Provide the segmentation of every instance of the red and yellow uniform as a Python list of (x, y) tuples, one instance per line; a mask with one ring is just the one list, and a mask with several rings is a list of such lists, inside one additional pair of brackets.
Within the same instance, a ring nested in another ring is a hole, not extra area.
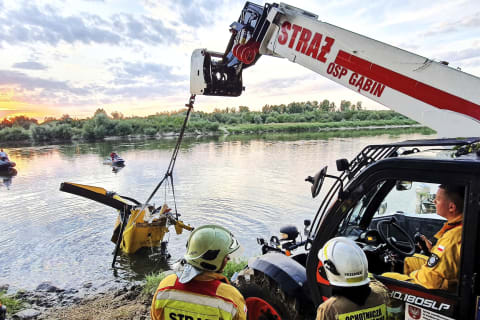
[(173, 274), (168, 276), (160, 282), (152, 302), (151, 311), (151, 320), (246, 320), (246, 308), (244, 298), (237, 289), (230, 285), (226, 277), (218, 273), (210, 272), (204, 272), (187, 283), (183, 284), (179, 282), (177, 275)]

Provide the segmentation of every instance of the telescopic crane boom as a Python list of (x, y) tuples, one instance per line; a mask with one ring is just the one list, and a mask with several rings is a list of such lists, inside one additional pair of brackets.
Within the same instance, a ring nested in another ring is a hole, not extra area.
[(267, 4), (263, 7), (253, 3), (247, 2), (238, 20), (230, 25), (231, 38), (224, 53), (211, 52), (205, 49), (197, 49), (192, 53), (191, 74), (191, 93), (201, 95), (238, 96), (243, 92), (242, 73), (243, 69), (253, 66), (263, 54), (288, 59), (365, 96), (387, 107), (436, 130), (440, 137), (455, 137), (478, 136), (480, 132), (480, 78), (450, 67), (444, 63), (435, 61), (318, 20), (318, 16), (301, 9), (282, 3)]

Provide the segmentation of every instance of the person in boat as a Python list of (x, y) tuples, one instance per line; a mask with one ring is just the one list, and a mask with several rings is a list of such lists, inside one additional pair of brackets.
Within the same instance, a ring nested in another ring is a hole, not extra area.
[(118, 156), (115, 152), (111, 152), (110, 156), (112, 161), (114, 161)]
[(4, 148), (0, 149), (0, 160), (6, 161), (10, 161), (9, 160), (8, 156), (6, 152), (5, 153), (3, 149)]
[(388, 292), (385, 286), (378, 281), (371, 281), (368, 277), (368, 261), (366, 256), (362, 249), (351, 239), (344, 237), (337, 237), (328, 241), (318, 253), (318, 258), (322, 262), (323, 266), (320, 272), (327, 277), (332, 287), (332, 296), (318, 307), (316, 320), (357, 319), (387, 319), (387, 308), (390, 302)]
[(229, 259), (229, 255), (237, 251), (241, 247), (233, 235), (223, 227), (216, 225), (205, 225), (193, 230), (187, 242), (187, 252), (184, 256), (184, 269), (170, 275), (160, 282), (152, 301), (151, 310), (151, 320), (187, 319), (207, 319), (246, 320), (247, 311), (244, 298), (238, 290), (230, 284), (227, 278), (221, 274)]
[(442, 184), (437, 191), (434, 203), (436, 207), (436, 214), (448, 220), (433, 238), (437, 239), (435, 246), (431, 241), (423, 237), (430, 252), (430, 256), (416, 254), (412, 257), (406, 257), (404, 265), (404, 274), (388, 272), (381, 275), (403, 281), (408, 281), (422, 286), (428, 289), (439, 289), (451, 291), (455, 290), (458, 284), (460, 261), (462, 233), (464, 198), (464, 186)]

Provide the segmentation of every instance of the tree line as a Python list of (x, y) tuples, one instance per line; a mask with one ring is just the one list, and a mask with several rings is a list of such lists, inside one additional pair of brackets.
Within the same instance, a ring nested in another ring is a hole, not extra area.
[[(262, 128), (267, 127), (271, 130), (272, 124), (281, 123), (295, 123), (299, 125), (289, 126), (287, 131), (311, 131), (320, 128), (333, 128), (345, 126), (388, 125), (401, 125), (416, 124), (416, 122), (394, 111), (380, 111), (364, 110), (360, 101), (354, 104), (349, 101), (342, 100), (339, 107), (328, 100), (321, 101), (293, 102), (289, 104), (271, 105), (265, 105), (261, 111), (251, 111), (246, 105), (235, 108), (216, 109), (212, 112), (194, 111), (191, 116), (186, 132), (201, 134), (222, 132), (226, 130), (233, 133), (239, 133), (245, 128), (251, 132), (262, 132)], [(178, 133), (184, 121), (186, 110), (160, 113), (144, 117), (124, 117), (121, 113), (114, 111), (110, 115), (102, 108), (98, 108), (92, 117), (85, 119), (75, 119), (66, 114), (58, 119), (52, 117), (46, 118), (41, 124), (35, 119), (24, 116), (19, 116), (3, 120), (0, 124), (0, 141), (13, 141), (32, 140), (36, 142), (56, 140), (70, 140), (74, 139), (97, 140), (110, 136), (122, 136), (137, 135), (154, 136), (160, 134), (171, 134)], [(285, 126), (276, 126), (281, 131)]]

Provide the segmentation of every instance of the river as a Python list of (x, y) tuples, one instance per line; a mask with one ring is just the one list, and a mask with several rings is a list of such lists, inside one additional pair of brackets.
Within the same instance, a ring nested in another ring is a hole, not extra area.
[[(95, 143), (79, 143), (5, 148), (11, 159), (17, 163), (18, 174), (12, 178), (0, 177), (0, 284), (9, 284), (12, 290), (21, 289), (31, 290), (46, 280), (61, 288), (75, 288), (90, 283), (95, 287), (107, 287), (114, 282), (139, 280), (149, 273), (167, 268), (169, 263), (181, 257), (185, 250), (187, 233), (177, 236), (172, 227), (168, 247), (172, 257), (169, 262), (150, 260), (146, 255), (120, 256), (116, 269), (110, 268), (114, 246), (110, 239), (117, 213), (114, 209), (84, 198), (59, 191), (60, 184), (65, 181), (97, 186), (144, 202), (165, 173), (176, 141), (172, 140), (120, 140)], [(329, 173), (336, 173), (335, 160), (339, 158), (352, 159), (365, 145), (433, 137), (420, 134), (400, 134), (396, 132), (374, 136), (338, 137), (311, 134), (252, 137), (244, 136), (196, 139), (185, 139), (178, 156), (174, 172), (175, 192), (178, 211), (185, 222), (195, 226), (210, 223), (220, 224), (231, 230), (242, 244), (244, 257), (260, 255), (260, 248), (255, 241), (257, 237), (277, 234), (281, 225), (294, 224), (301, 230), (304, 219), (312, 219), (321, 199), (312, 199), (309, 184), (303, 180), (309, 175), (313, 175), (325, 165), (329, 165)], [(102, 162), (111, 151), (117, 151), (126, 161), (126, 166), (117, 172)], [(170, 191), (162, 187), (153, 199), (156, 205), (166, 202), (172, 207), (173, 201)]]

